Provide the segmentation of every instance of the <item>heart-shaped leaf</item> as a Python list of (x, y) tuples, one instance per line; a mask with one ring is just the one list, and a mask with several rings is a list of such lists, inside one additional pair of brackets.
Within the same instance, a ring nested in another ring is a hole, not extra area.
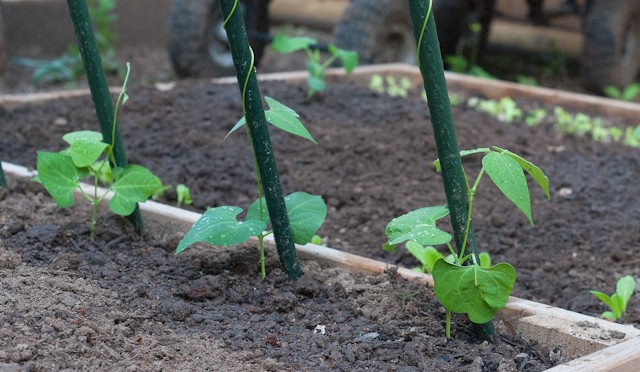
[(533, 224), (528, 187), (523, 170), (517, 161), (507, 154), (496, 152), (489, 152), (482, 160), (482, 164), (490, 178), (494, 183), (502, 192), (527, 218), (532, 226)]
[(111, 210), (116, 214), (124, 216), (130, 215), (135, 209), (136, 203), (145, 201), (150, 197), (158, 190), (162, 187), (162, 183), (159, 178), (154, 175), (150, 170), (138, 165), (131, 165), (124, 170), (113, 184), (111, 188), (114, 194), (109, 204)]
[(75, 165), (80, 168), (87, 167), (93, 165), (109, 146), (103, 142), (80, 139), (76, 139), (71, 146), (69, 154), (71, 157)]
[(413, 211), (392, 220), (386, 227), (386, 235), (390, 241), (384, 245), (388, 247), (396, 245), (408, 241), (414, 241), (425, 246), (443, 244), (447, 243), (452, 239), (450, 234), (437, 228), (436, 221), (450, 214), (447, 206), (436, 206), (423, 208)]
[(69, 145), (73, 145), (74, 142), (81, 140), (92, 142), (103, 142), (103, 137), (100, 132), (84, 130), (85, 131), (77, 131), (68, 133), (63, 136), (63, 140), (69, 144)]
[(440, 259), (444, 258), (443, 254), (438, 251), (432, 246), (424, 246), (414, 241), (407, 241), (406, 246), (407, 250), (417, 259), (422, 263), (423, 267), (428, 273), (432, 272), (434, 264)]
[(455, 313), (467, 314), (472, 322), (480, 324), (490, 321), (496, 313), (506, 305), (516, 279), (515, 269), (507, 263), (501, 263), (486, 269), (481, 268), (477, 265), (461, 266), (448, 263), (444, 260), (438, 260), (433, 267), (434, 291), (439, 300), (445, 308)]
[(57, 153), (38, 151), (37, 156), (37, 161), (38, 179), (60, 208), (71, 207), (74, 203), (73, 191), (80, 185), (81, 173), (74, 164), (70, 156), (61, 153)]
[(341, 62), (346, 72), (350, 73), (354, 70), (358, 63), (358, 54), (354, 51), (344, 50), (337, 47), (333, 44), (329, 44), (328, 48), (329, 52), (337, 57)]
[(180, 242), (175, 253), (178, 254), (192, 245), (197, 242), (205, 242), (217, 246), (229, 246), (242, 243), (253, 236), (257, 236), (263, 232), (266, 227), (265, 222), (258, 220), (252, 220), (248, 219), (243, 222), (237, 221), (237, 215), (242, 212), (242, 208), (231, 206), (222, 206), (207, 210)]

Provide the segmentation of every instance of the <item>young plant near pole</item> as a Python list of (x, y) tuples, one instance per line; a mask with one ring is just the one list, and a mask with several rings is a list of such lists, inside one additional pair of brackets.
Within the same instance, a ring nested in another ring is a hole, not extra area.
[[(112, 102), (96, 41), (93, 31), (86, 2), (82, 0), (67, 0), (69, 10), (83, 63), (99, 123), (103, 141), (108, 144), (113, 144), (112, 163), (114, 167), (127, 168), (128, 162), (118, 128), (115, 126), (115, 113)], [(128, 217), (138, 232), (143, 229), (143, 223), (139, 209), (137, 205)]]
[[(434, 292), (447, 311), (446, 326), (446, 337), (450, 338), (451, 312), (467, 314), (472, 322), (484, 325), (484, 333), (488, 335), (493, 332), (491, 320), (496, 313), (504, 307), (515, 282), (516, 274), (512, 266), (506, 263), (499, 263), (493, 266), (483, 265), (478, 253), (472, 225), (472, 209), (474, 197), (481, 178), (486, 173), (510, 201), (518, 207), (533, 225), (527, 182), (523, 171), (529, 172), (549, 197), (548, 180), (539, 168), (514, 153), (495, 147), (459, 152), (455, 134), (447, 89), (433, 15), (431, 11), (432, 2), (424, 0), (408, 0), (417, 44), (417, 61), (423, 77), (439, 159), (436, 163), (437, 171), (441, 170), (448, 206), (441, 206), (422, 208), (392, 220), (387, 227), (386, 233), (389, 240), (382, 248), (392, 251), (399, 244), (405, 243), (411, 253), (422, 258), (424, 269), (431, 270), (434, 280)], [(462, 167), (461, 156), (483, 152), (487, 153), (483, 159), (483, 166), (474, 184), (470, 185)], [(436, 221), (450, 214), (456, 250), (450, 243), (452, 236), (436, 227)], [(433, 253), (432, 245), (446, 245), (454, 262), (449, 262)]]
[[(281, 266), (290, 279), (298, 279), (302, 273), (296, 256), (295, 244), (305, 244), (310, 241), (324, 220), (327, 208), (321, 197), (299, 192), (283, 197), (276, 164), (268, 129), (268, 123), (293, 134), (315, 142), (311, 135), (299, 120), (297, 112), (269, 97), (265, 98), (271, 110), (264, 111), (254, 68), (254, 55), (249, 45), (238, 0), (220, 0), (224, 23), (232, 53), (243, 104), (243, 116), (228, 134), (230, 134), (245, 125), (252, 146), (257, 178), (258, 199), (249, 208), (245, 221), (237, 222), (236, 217), (243, 209), (233, 206), (226, 206), (209, 209), (180, 242), (176, 250), (176, 255), (196, 242), (205, 242), (215, 245), (227, 246), (241, 243), (253, 236), (257, 236), (260, 244), (260, 261), (262, 278), (266, 276), (263, 238), (273, 232)], [(273, 230), (264, 231), (270, 223)]]

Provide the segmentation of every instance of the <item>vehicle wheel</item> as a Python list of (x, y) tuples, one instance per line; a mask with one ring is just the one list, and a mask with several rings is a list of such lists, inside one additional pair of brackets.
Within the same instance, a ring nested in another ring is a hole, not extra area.
[(606, 85), (625, 87), (634, 81), (638, 74), (640, 66), (640, 0), (591, 0), (584, 21), (583, 72), (585, 84), (587, 88), (600, 93)]
[[(225, 31), (220, 7), (217, 0), (174, 0), (171, 8), (168, 29), (168, 50), (173, 67), (179, 77), (212, 77), (233, 75), (235, 70)], [(261, 58), (268, 39), (264, 36), (269, 32), (268, 5), (269, 0), (242, 0), (241, 4), (250, 43), (255, 55), (256, 66)]]
[(416, 47), (409, 10), (406, 1), (394, 0), (353, 0), (345, 11), (334, 32), (334, 38), (337, 46), (344, 49), (356, 51), (359, 56), (359, 63), (364, 64), (398, 62), (416, 63)]

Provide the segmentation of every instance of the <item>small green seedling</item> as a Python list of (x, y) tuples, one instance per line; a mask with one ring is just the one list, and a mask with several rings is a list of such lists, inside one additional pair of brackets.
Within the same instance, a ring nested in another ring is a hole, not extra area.
[(330, 56), (326, 61), (322, 62), (320, 50), (314, 47), (318, 44), (317, 40), (309, 37), (289, 37), (279, 33), (275, 37), (272, 44), (272, 49), (277, 53), (287, 54), (302, 50), (306, 51), (307, 57), (307, 69), (309, 76), (307, 80), (308, 88), (308, 97), (314, 96), (312, 95), (326, 90), (325, 71), (334, 61), (339, 60), (347, 73), (351, 73), (358, 64), (358, 56), (356, 52), (344, 50), (337, 47), (333, 44), (329, 44), (328, 49)]
[(472, 107), (479, 111), (485, 112), (493, 116), (498, 120), (502, 122), (511, 123), (515, 120), (522, 118), (523, 114), (522, 110), (518, 107), (516, 102), (509, 96), (501, 98), (500, 100), (488, 100), (475, 97), (470, 97), (467, 103), (469, 107)]
[(369, 89), (380, 94), (386, 94), (392, 97), (400, 97), (407, 98), (412, 85), (410, 79), (404, 75), (399, 81), (394, 76), (390, 75), (383, 76), (378, 74), (373, 74), (369, 84)]
[[(451, 245), (452, 235), (436, 227), (436, 221), (450, 214), (447, 206), (439, 206), (422, 208), (393, 219), (386, 228), (386, 234), (389, 240), (382, 248), (386, 250), (394, 250), (398, 244), (404, 244), (409, 250), (423, 265), (421, 270), (431, 272), (434, 280), (434, 291), (438, 299), (447, 310), (446, 329), (446, 337), (450, 338), (451, 313), (466, 313), (472, 322), (482, 324), (491, 320), (495, 314), (505, 306), (516, 279), (515, 269), (509, 263), (499, 263), (492, 266), (490, 256), (484, 254), (477, 256), (466, 253), (474, 198), (481, 178), (486, 173), (502, 193), (525, 215), (529, 222), (533, 225), (529, 192), (525, 172), (531, 175), (549, 199), (549, 186), (548, 179), (540, 168), (515, 153), (496, 147), (463, 151), (459, 152), (462, 157), (483, 152), (482, 167), (473, 185), (467, 184), (467, 192), (469, 200), (469, 211), (466, 223), (466, 233), (460, 252), (456, 252)], [(446, 245), (452, 258), (447, 259), (431, 246)], [(433, 163), (440, 172), (440, 163), (438, 159)]]
[[(113, 161), (113, 143), (109, 144), (103, 142), (102, 133), (91, 131), (78, 131), (69, 133), (63, 136), (63, 140), (68, 143), (69, 147), (57, 153), (42, 151), (38, 151), (37, 162), (38, 175), (35, 180), (41, 183), (60, 208), (71, 207), (74, 203), (74, 190), (79, 190), (93, 206), (91, 222), (91, 233), (95, 234), (96, 228), (98, 207), (110, 190), (113, 194), (108, 205), (113, 213), (125, 216), (132, 214), (137, 203), (145, 201), (163, 187), (160, 179), (147, 169), (138, 165), (130, 165), (126, 168), (116, 167), (111, 169), (109, 161)], [(112, 127), (114, 132), (116, 127), (116, 117), (119, 106), (127, 101), (126, 86), (129, 74), (129, 66), (127, 63), (127, 74), (121, 91), (116, 104)], [(87, 177), (93, 177), (93, 193), (87, 193), (81, 186), (81, 180)], [(107, 188), (107, 192), (99, 196), (98, 189), (100, 179), (104, 181), (103, 185)]]
[(609, 97), (615, 99), (632, 102), (637, 98), (640, 93), (640, 83), (633, 83), (620, 90), (617, 86), (609, 85), (604, 87), (604, 93)]
[[(262, 196), (262, 185), (259, 175), (257, 187), (259, 198), (249, 206), (245, 221), (238, 221), (237, 216), (242, 212), (242, 208), (234, 206), (224, 206), (208, 209), (179, 243), (175, 253), (178, 254), (197, 242), (204, 242), (216, 246), (228, 246), (242, 243), (254, 236), (259, 239), (261, 273), (263, 280), (266, 276), (264, 238), (274, 232), (270, 230), (265, 231), (270, 222), (266, 201)], [(317, 231), (323, 223), (327, 213), (326, 205), (320, 196), (312, 195), (302, 192), (295, 192), (285, 197), (285, 204), (292, 231), (293, 240), (297, 244), (305, 244), (311, 241)], [(289, 133), (306, 139), (315, 144), (317, 143), (299, 119), (299, 115), (294, 110), (270, 97), (264, 97), (270, 109), (264, 112), (267, 122)], [(224, 139), (247, 123), (244, 115), (229, 132)]]
[(609, 307), (610, 311), (606, 311), (600, 315), (606, 319), (613, 321), (620, 319), (624, 314), (626, 310), (628, 302), (634, 291), (635, 287), (635, 279), (631, 276), (624, 276), (618, 280), (616, 287), (616, 292), (610, 296), (609, 296), (602, 292), (596, 291), (590, 291), (592, 294)]
[(193, 201), (190, 194), (190, 190), (186, 185), (182, 184), (179, 184), (176, 186), (177, 202), (176, 206), (179, 208), (184, 205), (190, 205), (194, 202)]

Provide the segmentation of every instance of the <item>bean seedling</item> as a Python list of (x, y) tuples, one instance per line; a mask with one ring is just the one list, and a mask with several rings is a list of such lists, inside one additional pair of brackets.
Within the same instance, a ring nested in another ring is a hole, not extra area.
[(306, 67), (309, 74), (307, 81), (308, 87), (308, 97), (314, 96), (312, 95), (326, 90), (325, 72), (328, 67), (337, 60), (339, 60), (347, 73), (351, 73), (358, 64), (358, 56), (356, 52), (344, 50), (337, 47), (333, 44), (329, 44), (328, 49), (330, 56), (323, 63), (321, 60), (321, 55), (320, 51), (317, 47), (318, 43), (317, 40), (309, 37), (291, 37), (280, 34), (276, 34), (272, 44), (272, 49), (277, 53), (289, 54), (303, 49), (307, 55)]
[(613, 321), (620, 319), (624, 314), (626, 310), (628, 302), (635, 289), (635, 279), (631, 276), (624, 276), (618, 280), (616, 287), (616, 292), (610, 296), (602, 292), (592, 290), (591, 293), (609, 307), (610, 311), (605, 311), (600, 315), (604, 318)]
[[(464, 241), (458, 254), (451, 245), (452, 235), (436, 227), (436, 221), (450, 214), (447, 206), (438, 206), (422, 208), (393, 219), (386, 228), (386, 234), (389, 240), (382, 248), (386, 250), (394, 250), (398, 244), (404, 243), (408, 250), (422, 262), (424, 271), (431, 272), (434, 280), (434, 291), (438, 299), (447, 310), (446, 323), (446, 337), (450, 338), (451, 313), (466, 313), (472, 322), (482, 324), (490, 321), (496, 313), (504, 307), (508, 299), (516, 279), (515, 269), (509, 263), (499, 263), (491, 267), (490, 256), (479, 257), (466, 253), (469, 228), (471, 224), (473, 203), (481, 179), (485, 172), (502, 193), (525, 215), (529, 222), (533, 224), (528, 186), (524, 172), (529, 173), (542, 189), (547, 197), (550, 198), (548, 180), (542, 170), (527, 160), (512, 152), (496, 147), (463, 151), (459, 152), (461, 157), (484, 152), (482, 167), (473, 185), (466, 184), (469, 203)], [(448, 260), (431, 246), (446, 245), (452, 258)], [(440, 161), (435, 160), (436, 171), (440, 171)]]
[(193, 201), (190, 194), (190, 190), (186, 185), (182, 184), (178, 184), (176, 187), (177, 201), (177, 207), (179, 208), (184, 205), (190, 205), (194, 202)]
[[(231, 206), (224, 206), (208, 209), (180, 242), (176, 250), (176, 255), (197, 242), (204, 242), (219, 246), (228, 246), (243, 243), (254, 235), (259, 239), (261, 273), (263, 280), (266, 276), (264, 238), (274, 231), (265, 231), (270, 222), (265, 200), (261, 195), (262, 185), (259, 175), (257, 175), (258, 182), (257, 186), (259, 197), (249, 208), (246, 216), (245, 221), (237, 221), (237, 216), (242, 212), (242, 208)], [(320, 196), (312, 195), (302, 192), (295, 192), (285, 197), (285, 203), (291, 227), (293, 239), (296, 244), (305, 244), (310, 242), (326, 217), (327, 209), (325, 204)], [(292, 109), (270, 97), (264, 97), (270, 108), (265, 113), (267, 122), (291, 134), (299, 136), (316, 144), (315, 140), (301, 122), (297, 113)], [(225, 138), (247, 124), (244, 115), (229, 132)]]
[(609, 85), (605, 86), (603, 90), (606, 95), (611, 98), (630, 102), (636, 99), (640, 93), (640, 83), (632, 83), (627, 86), (621, 90), (617, 86)]
[[(109, 205), (112, 212), (122, 216), (127, 216), (133, 213), (138, 202), (144, 202), (158, 190), (162, 188), (162, 182), (150, 170), (138, 165), (130, 165), (125, 168), (115, 166), (112, 170), (109, 161), (114, 162), (113, 155), (113, 143), (109, 144), (103, 142), (103, 137), (101, 133), (92, 131), (77, 131), (63, 135), (63, 140), (69, 144), (68, 148), (57, 153), (42, 151), (38, 151), (37, 162), (38, 175), (35, 180), (41, 183), (60, 208), (71, 207), (74, 203), (74, 190), (78, 189), (87, 200), (92, 204), (91, 233), (94, 234), (96, 230), (98, 207), (108, 194), (109, 191), (113, 192)], [(127, 73), (115, 107), (112, 128), (115, 133), (117, 123), (116, 119), (118, 108), (127, 101), (126, 87), (129, 75), (129, 65), (127, 65)], [(81, 186), (81, 180), (87, 177), (93, 177), (93, 193), (87, 193)], [(98, 187), (101, 179), (106, 181), (107, 192), (99, 195)]]

